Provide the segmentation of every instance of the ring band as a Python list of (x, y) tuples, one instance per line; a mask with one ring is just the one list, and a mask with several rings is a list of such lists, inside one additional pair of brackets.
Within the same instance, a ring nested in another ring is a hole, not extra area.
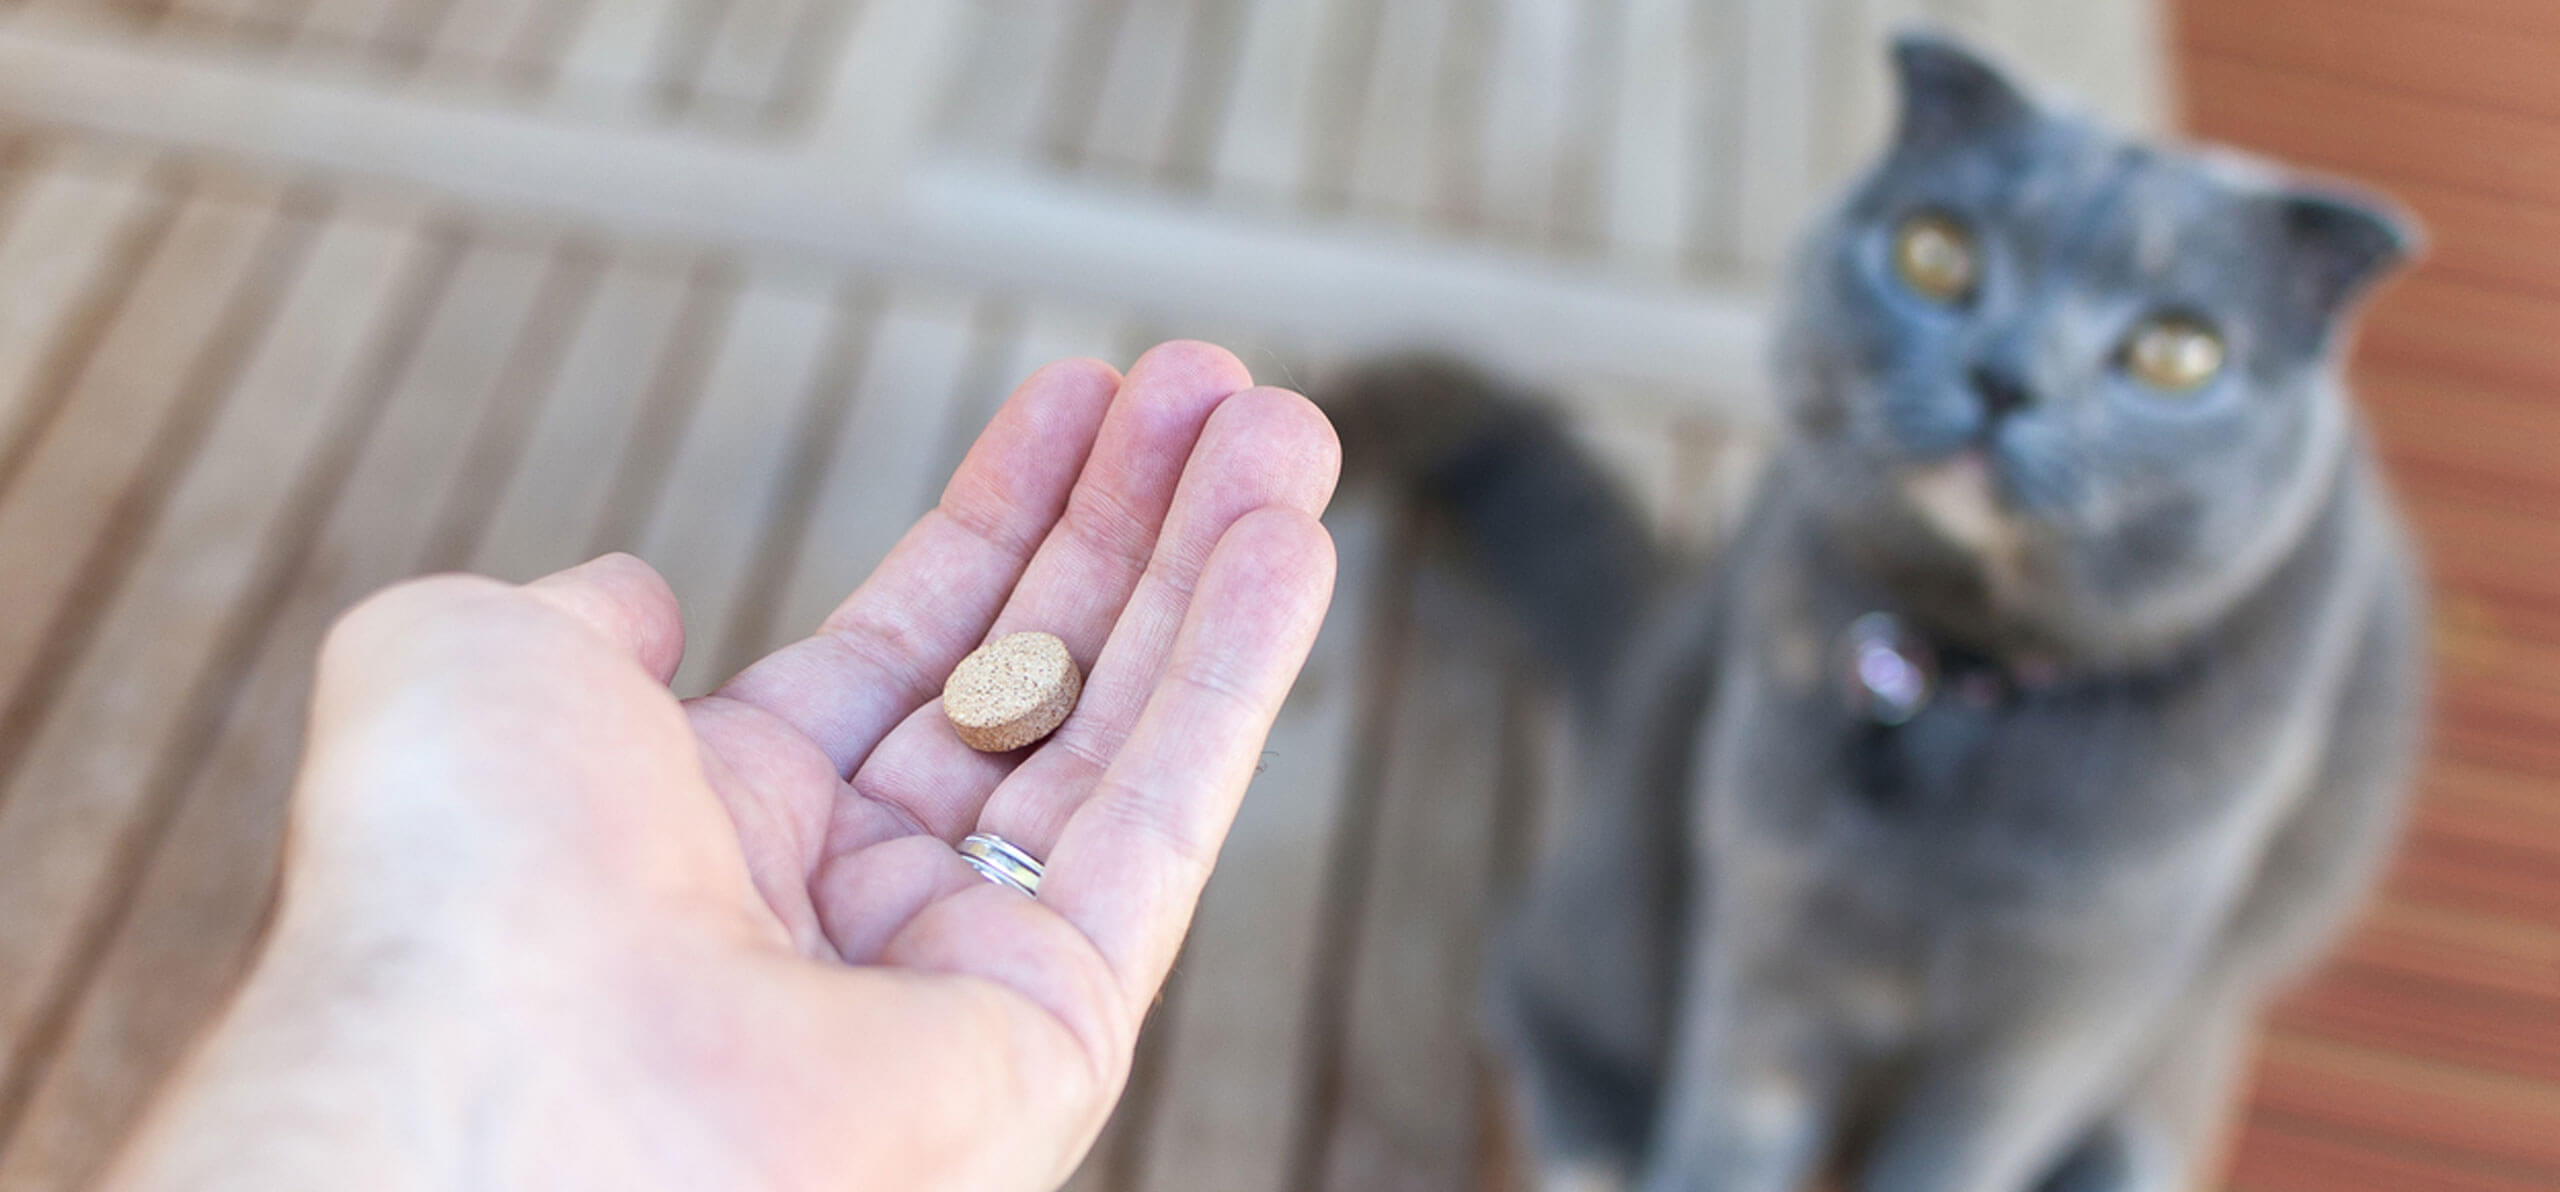
[(975, 833), (964, 838), (957, 850), (962, 858), (990, 882), (1011, 888), (1026, 896), (1036, 898), (1044, 871), (1043, 866), (1018, 847), (992, 833)]

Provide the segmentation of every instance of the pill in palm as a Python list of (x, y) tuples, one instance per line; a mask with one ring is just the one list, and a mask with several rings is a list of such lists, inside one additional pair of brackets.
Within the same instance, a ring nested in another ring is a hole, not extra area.
[(943, 693), (943, 711), (963, 742), (979, 752), (1001, 752), (1022, 748), (1047, 736), (1069, 715), (1081, 692), (1082, 676), (1062, 641), (1050, 633), (1031, 631), (1013, 633), (985, 644), (964, 658), (950, 675)]

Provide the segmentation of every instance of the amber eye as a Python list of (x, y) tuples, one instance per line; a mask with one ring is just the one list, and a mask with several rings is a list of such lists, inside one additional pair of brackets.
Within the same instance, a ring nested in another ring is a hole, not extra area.
[(2224, 342), (2214, 330), (2189, 316), (2167, 315), (2151, 317), (2136, 328), (2124, 346), (2125, 368), (2144, 385), (2166, 393), (2185, 394), (2201, 388), (2222, 370), (2226, 354)]
[(1899, 279), (1917, 294), (1934, 302), (1955, 303), (1969, 297), (1978, 281), (1979, 265), (1975, 242), (1970, 232), (1954, 219), (1938, 213), (1920, 213), (1906, 217), (1896, 229), (1893, 248), (1893, 266)]

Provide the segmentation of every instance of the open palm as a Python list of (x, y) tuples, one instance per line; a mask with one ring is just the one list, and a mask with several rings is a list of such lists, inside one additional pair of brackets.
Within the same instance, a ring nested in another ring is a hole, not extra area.
[[(1051, 365), (1014, 392), (931, 511), (817, 633), (755, 664), (710, 696), (679, 704), (665, 688), (682, 651), (674, 598), (638, 560), (613, 556), (520, 588), (458, 577), (403, 584), (350, 613), (324, 653), (279, 922), (256, 976), (128, 1158), (123, 1177), (146, 1186), (204, 1166), (209, 1150), (245, 1137), (304, 1141), (295, 1171), (404, 1171), (420, 1186), (1044, 1188), (1065, 1178), (1118, 1094), (1140, 1019), (1162, 983), (1277, 708), (1308, 649), (1331, 590), (1332, 551), (1316, 517), (1332, 492), (1339, 452), (1324, 419), (1299, 395), (1255, 388), (1231, 355), (1199, 344), (1166, 344), (1121, 377), (1093, 361)], [(1081, 703), (1055, 737), (1020, 755), (980, 755), (960, 744), (935, 704), (942, 676), (980, 641), (1025, 628), (1057, 633), (1090, 676)], [(972, 831), (995, 831), (1048, 865), (1037, 900), (980, 880), (952, 848)], [(314, 1167), (334, 1147), (355, 1167)]]

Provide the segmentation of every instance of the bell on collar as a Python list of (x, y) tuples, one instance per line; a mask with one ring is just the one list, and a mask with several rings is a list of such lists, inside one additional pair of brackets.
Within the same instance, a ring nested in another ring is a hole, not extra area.
[(1841, 635), (1839, 651), (1845, 702), (1853, 714), (1888, 727), (1905, 724), (1927, 706), (1936, 692), (1938, 677), (1935, 655), (1928, 643), (1891, 613), (1869, 612), (1856, 618)]

